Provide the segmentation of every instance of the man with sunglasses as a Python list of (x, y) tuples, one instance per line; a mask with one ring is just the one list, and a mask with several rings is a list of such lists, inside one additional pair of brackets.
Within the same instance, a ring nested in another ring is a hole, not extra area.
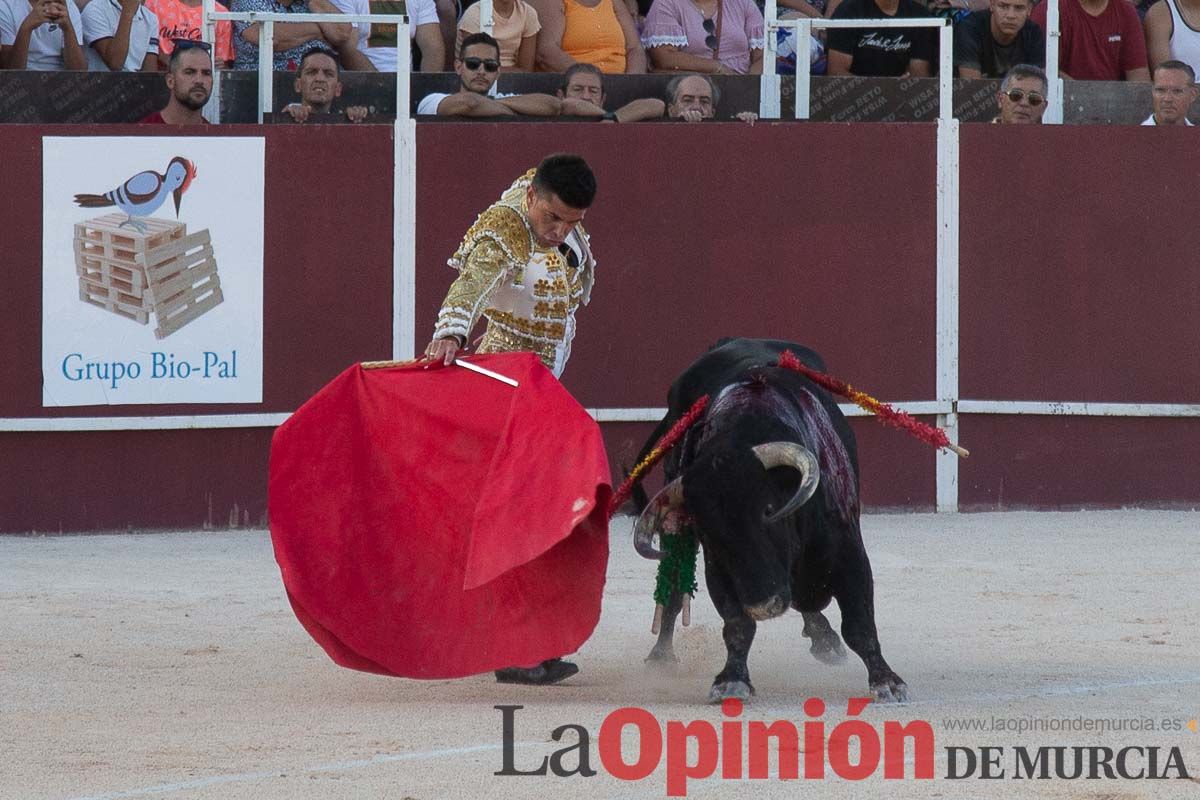
[(176, 125), (208, 123), (201, 111), (208, 101), (211, 94), (213, 82), (213, 69), (211, 57), (211, 45), (205, 42), (181, 39), (176, 41), (169, 61), (166, 82), (170, 95), (167, 106), (139, 121), (144, 124), (165, 124)]
[(1188, 113), (1197, 98), (1198, 92), (1195, 81), (1195, 73), (1192, 67), (1186, 63), (1176, 60), (1168, 60), (1160, 63), (1154, 72), (1152, 93), (1153, 113), (1141, 124), (1145, 126), (1167, 126), (1171, 125), (1192, 126), (1192, 122), (1187, 119)]
[(454, 64), (460, 83), (459, 91), (453, 94), (435, 93), (428, 95), (419, 102), (417, 115), (491, 117), (520, 115), (541, 117), (558, 116), (563, 108), (559, 98), (546, 94), (500, 95), (492, 97), (488, 94), (498, 77), (500, 66), (500, 50), (498, 42), (485, 32), (464, 37)]
[(1032, 65), (1018, 64), (1008, 71), (997, 94), (997, 100), (1000, 113), (992, 122), (1004, 124), (1040, 124), (1046, 107), (1046, 95), (1048, 83), (1046, 73), (1040, 68)]

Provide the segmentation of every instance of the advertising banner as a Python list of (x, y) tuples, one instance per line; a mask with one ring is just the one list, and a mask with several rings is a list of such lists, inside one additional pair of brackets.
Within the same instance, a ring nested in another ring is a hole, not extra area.
[(264, 140), (256, 137), (47, 137), (43, 139), (43, 406), (187, 403), (250, 403), (262, 401)]

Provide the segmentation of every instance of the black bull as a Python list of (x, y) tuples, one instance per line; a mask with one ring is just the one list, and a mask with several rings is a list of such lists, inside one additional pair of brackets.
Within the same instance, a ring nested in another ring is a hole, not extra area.
[[(663, 461), (668, 484), (645, 508), (635, 528), (635, 543), (642, 556), (658, 558), (651, 540), (690, 526), (697, 536), (704, 556), (705, 585), (722, 620), (727, 663), (714, 679), (709, 700), (753, 695), (747, 660), (759, 621), (783, 614), (789, 606), (801, 612), (812, 655), (829, 664), (846, 659), (840, 639), (821, 611), (836, 598), (842, 617), (842, 638), (867, 666), (870, 691), (877, 700), (907, 700), (907, 686), (882, 657), (874, 620), (872, 572), (861, 534), (857, 453), (854, 436), (835, 401), (826, 392), (795, 371), (776, 366), (780, 355), (788, 349), (808, 366), (824, 371), (824, 364), (816, 352), (796, 344), (775, 340), (725, 339), (690, 366), (671, 386), (667, 414), (643, 449), (639, 462), (662, 436), (704, 394), (711, 398), (703, 415)], [(647, 661), (675, 662), (671, 637), (682, 600), (675, 594), (666, 606), (661, 633)]]

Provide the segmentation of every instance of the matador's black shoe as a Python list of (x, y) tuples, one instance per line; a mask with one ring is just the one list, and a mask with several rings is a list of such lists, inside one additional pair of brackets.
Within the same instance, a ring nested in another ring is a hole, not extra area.
[(580, 670), (577, 665), (559, 658), (551, 658), (536, 666), (528, 668), (516, 667), (505, 668), (495, 671), (496, 679), (498, 683), (505, 683), (539, 685), (547, 685), (557, 683), (576, 674)]

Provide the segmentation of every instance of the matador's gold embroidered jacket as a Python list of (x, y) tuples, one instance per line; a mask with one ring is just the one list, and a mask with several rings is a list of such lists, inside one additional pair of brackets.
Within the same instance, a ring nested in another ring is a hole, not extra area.
[(578, 224), (565, 241), (574, 254), (578, 267), (573, 267), (559, 250), (539, 247), (527, 223), (526, 191), (536, 171), (531, 169), (506, 190), (500, 199), (479, 216), (448, 263), (460, 272), (442, 305), (435, 329), (435, 338), (457, 336), (466, 341), (481, 315), (489, 321), (478, 352), (489, 353), (527, 350), (536, 353), (556, 377), (560, 376), (569, 356), (575, 329), (575, 313), (579, 305), (589, 303), (595, 266), (587, 234)]

